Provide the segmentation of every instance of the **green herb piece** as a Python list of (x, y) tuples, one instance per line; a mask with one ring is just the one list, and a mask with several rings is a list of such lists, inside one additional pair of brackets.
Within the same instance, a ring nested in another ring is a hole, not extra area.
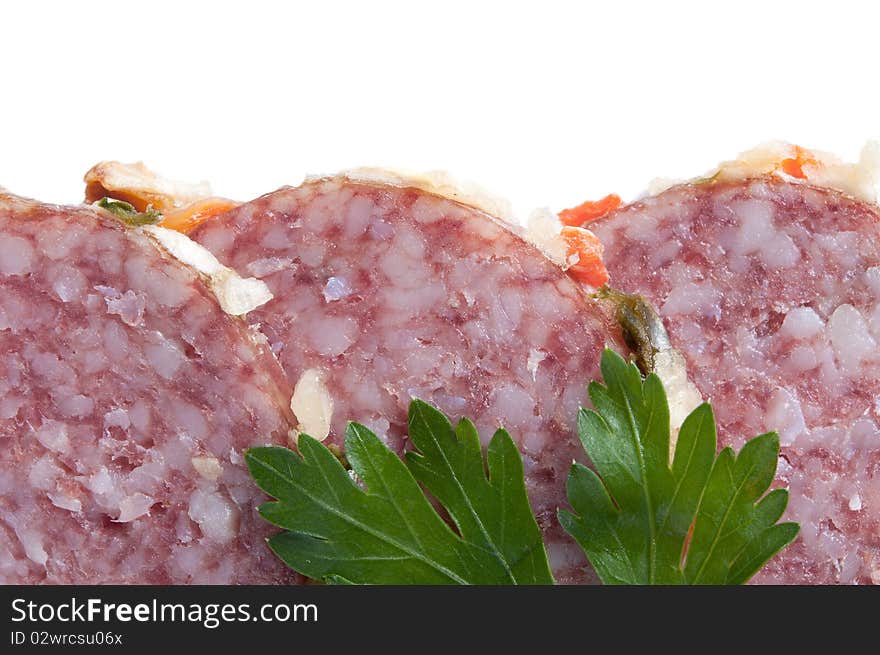
[(138, 226), (156, 224), (162, 219), (162, 213), (148, 206), (145, 212), (138, 212), (134, 206), (127, 202), (105, 197), (93, 204), (108, 211), (125, 223), (132, 226)]
[[(553, 580), (539, 529), (527, 501), (521, 457), (510, 436), (503, 430), (496, 431), (484, 461), (474, 425), (465, 419), (455, 429), (439, 411), (420, 401), (412, 401), (409, 419), (410, 438), (420, 452), (407, 455), (409, 467), (364, 426), (350, 422), (345, 435), (346, 457), (365, 489), (360, 488), (329, 449), (306, 435), (299, 435), (299, 455), (283, 447), (250, 448), (244, 455), (252, 476), (264, 491), (278, 500), (260, 506), (260, 514), (286, 531), (269, 538), (269, 545), (290, 567), (313, 579), (361, 584), (552, 584)], [(419, 486), (419, 480), (439, 500), (455, 523), (458, 534), (442, 519)]]
[(493, 555), (505, 568), (505, 584), (552, 584), (553, 580), (539, 527), (531, 510), (526, 493), (521, 455), (507, 431), (497, 430), (487, 450), (489, 476), (487, 480), (477, 429), (471, 421), (462, 418), (454, 430), (444, 415), (426, 403), (416, 400), (410, 405), (409, 422), (409, 436), (419, 452), (408, 452), (406, 456), (410, 471), (447, 510), (463, 538)]
[(643, 374), (647, 375), (655, 370), (655, 359), (659, 353), (672, 347), (661, 319), (651, 304), (638, 294), (628, 294), (605, 285), (596, 293), (598, 298), (610, 300), (615, 307), (615, 317), (622, 329), (622, 334), (627, 345), (632, 351), (637, 365)]
[(669, 410), (663, 386), (654, 373), (643, 380), (637, 368), (609, 349), (602, 356), (601, 369), (605, 384), (591, 383), (588, 392), (596, 410), (580, 410), (578, 421), (580, 439), (597, 472), (574, 463), (567, 482), (567, 495), (574, 512), (559, 510), (560, 523), (580, 543), (604, 584), (743, 584), (773, 556), (795, 538), (800, 527), (794, 523), (777, 524), (787, 504), (788, 493), (780, 488), (764, 495), (774, 478), (779, 451), (778, 434), (768, 433), (750, 440), (736, 457), (730, 447), (715, 456), (717, 438), (712, 407), (703, 403), (688, 416), (679, 432), (671, 467)]

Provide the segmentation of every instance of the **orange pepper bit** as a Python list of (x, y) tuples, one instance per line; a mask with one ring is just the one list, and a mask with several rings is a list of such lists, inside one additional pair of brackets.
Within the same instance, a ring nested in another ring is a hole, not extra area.
[(605, 216), (618, 207), (621, 203), (621, 198), (615, 194), (610, 194), (597, 201), (587, 201), (577, 207), (563, 210), (559, 213), (560, 221), (567, 226), (581, 226), (589, 222)]
[(795, 157), (783, 159), (780, 163), (780, 168), (785, 174), (798, 179), (807, 179), (807, 176), (803, 170), (803, 165), (818, 166), (818, 161), (814, 158), (810, 152), (798, 146), (795, 146)]
[(575, 278), (595, 288), (603, 286), (608, 282), (609, 276), (602, 258), (604, 246), (595, 234), (589, 230), (583, 228), (571, 226), (566, 226), (561, 229), (561, 234), (567, 245), (567, 262), (573, 262), (566, 271)]
[(221, 198), (207, 198), (187, 205), (183, 207), (167, 211), (160, 222), (159, 226), (178, 231), (186, 234), (202, 223), (220, 214), (239, 206), (241, 203)]

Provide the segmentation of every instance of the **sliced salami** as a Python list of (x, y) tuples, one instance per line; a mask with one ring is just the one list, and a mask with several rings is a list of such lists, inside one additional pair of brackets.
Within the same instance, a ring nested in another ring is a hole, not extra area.
[(694, 383), (715, 409), (721, 445), (741, 446), (745, 439), (773, 429), (780, 433), (779, 485), (791, 488), (787, 518), (801, 523), (800, 538), (758, 574), (756, 581), (768, 583), (826, 583), (880, 582), (880, 348), (880, 215), (876, 206), (839, 192), (771, 174), (743, 179), (718, 179), (675, 187), (621, 209), (589, 226), (605, 244), (605, 258), (613, 286), (648, 297), (661, 313), (673, 346), (683, 354)]
[(125, 227), (100, 209), (43, 205), (0, 193), (0, 580), (4, 583), (282, 583), (296, 580), (263, 543), (268, 530), (254, 508), (262, 500), (242, 461), (242, 449), (258, 443), (285, 443), (291, 426), (286, 378), (266, 345), (243, 321), (224, 314), (202, 277), (165, 253), (143, 232)]
[(572, 460), (584, 457), (576, 436), (577, 409), (586, 399), (587, 384), (598, 377), (599, 354), (606, 344), (624, 350), (620, 329), (609, 312), (506, 224), (480, 210), (416, 187), (339, 178), (311, 181), (298, 188), (283, 188), (201, 225), (189, 235), (242, 275), (257, 276), (267, 283), (275, 298), (247, 316), (265, 333), (295, 388), (292, 405), (300, 428), (312, 436), (340, 446), (347, 420), (365, 423), (398, 453), (407, 447), (407, 408), (412, 397), (428, 401), (452, 417), (470, 417), (486, 443), (496, 428), (506, 426), (523, 451), (529, 496), (546, 538), (553, 568), (560, 582), (593, 580), (585, 568), (585, 556), (557, 525), (556, 510), (564, 501), (564, 482)]

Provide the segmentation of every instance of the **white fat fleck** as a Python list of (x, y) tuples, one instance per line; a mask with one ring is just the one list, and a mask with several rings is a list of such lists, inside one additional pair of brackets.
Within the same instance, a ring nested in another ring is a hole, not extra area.
[(546, 435), (539, 431), (526, 430), (534, 419), (535, 415), (536, 399), (528, 390), (516, 383), (510, 382), (495, 386), (490, 395), (490, 402), (492, 410), (502, 423), (504, 427), (518, 429), (524, 435), (523, 444), (527, 450), (539, 451), (545, 443)]
[(782, 358), (781, 364), (786, 372), (793, 375), (797, 375), (816, 367), (819, 362), (816, 351), (813, 346), (806, 345), (802, 345), (792, 349), (791, 353), (786, 357)]
[(329, 434), (333, 410), (333, 401), (324, 383), (324, 373), (317, 369), (308, 369), (301, 376), (296, 385), (290, 402), (290, 406), (297, 419), (299, 432), (305, 433), (322, 442)]
[(583, 555), (577, 544), (561, 541), (548, 541), (546, 548), (548, 559), (553, 570), (568, 569), (572, 567), (580, 567)]
[(865, 279), (867, 284), (876, 298), (880, 298), (880, 266), (873, 266), (875, 267), (868, 268), (865, 274)]
[(828, 332), (832, 346), (843, 373), (850, 376), (856, 375), (863, 360), (871, 356), (876, 350), (876, 343), (870, 335), (866, 321), (859, 311), (849, 304), (845, 304), (838, 307), (831, 316), (828, 322)]
[(782, 269), (789, 268), (796, 264), (800, 258), (800, 252), (796, 245), (789, 235), (781, 233), (777, 233), (774, 237), (767, 241), (760, 250), (762, 262), (770, 269)]
[(775, 208), (774, 204), (766, 200), (750, 198), (731, 203), (730, 210), (740, 220), (734, 251), (739, 254), (746, 254), (758, 251), (776, 234), (776, 229), (774, 224)]
[(170, 254), (183, 263), (189, 265), (208, 278), (211, 287), (222, 309), (230, 315), (239, 316), (247, 313), (271, 300), (273, 295), (265, 283), (255, 278), (241, 278), (234, 270), (222, 265), (212, 253), (183, 234), (179, 232), (155, 226), (145, 226), (140, 228), (151, 236)]
[(268, 257), (253, 261), (246, 265), (246, 270), (255, 277), (261, 278), (293, 266), (293, 260), (289, 258)]
[(31, 243), (26, 239), (22, 237), (0, 234), (0, 275), (11, 276), (22, 276), (28, 274), (32, 269), (36, 258)]
[(66, 303), (79, 300), (81, 297), (87, 285), (87, 281), (84, 275), (80, 271), (73, 267), (69, 266), (64, 266), (54, 273), (52, 284), (52, 288), (61, 300)]
[(52, 451), (64, 454), (68, 452), (70, 448), (70, 443), (66, 424), (55, 420), (45, 420), (40, 428), (36, 430), (36, 436), (38, 441), (46, 448)]
[(69, 394), (68, 389), (63, 393), (59, 393), (56, 401), (56, 405), (61, 415), (65, 417), (75, 418), (81, 418), (91, 415), (94, 410), (94, 401), (90, 398), (81, 394)]
[(196, 489), (190, 497), (188, 513), (189, 517), (197, 523), (202, 533), (208, 540), (223, 543), (228, 543), (235, 537), (238, 526), (238, 510), (230, 501), (219, 493)]
[(662, 307), (661, 312), (664, 316), (684, 314), (685, 315), (699, 315), (718, 318), (721, 314), (720, 304), (721, 300), (721, 293), (709, 282), (689, 282), (677, 286), (669, 293)]
[(146, 297), (142, 294), (137, 294), (131, 290), (127, 290), (124, 294), (119, 292), (111, 287), (101, 286), (99, 285), (94, 288), (104, 295), (108, 313), (118, 315), (123, 322), (128, 325), (134, 327), (143, 325), (143, 318), (146, 306)]
[(536, 349), (532, 348), (530, 351), (527, 362), (527, 369), (531, 374), (534, 382), (536, 379), (537, 371), (540, 364), (547, 357), (547, 353), (540, 349)]
[(152, 334), (152, 342), (144, 345), (144, 353), (149, 364), (161, 377), (167, 380), (172, 380), (180, 368), (186, 360), (186, 356), (180, 348), (170, 340), (166, 339), (162, 333), (155, 330)]
[(12, 395), (0, 399), (0, 419), (10, 419), (16, 416), (20, 408), (25, 402), (24, 398)]
[(807, 430), (801, 406), (797, 396), (786, 389), (780, 387), (775, 390), (769, 400), (766, 418), (766, 424), (776, 430), (779, 435), (780, 446), (791, 446), (799, 436)]
[(206, 418), (204, 409), (183, 399), (175, 399), (170, 402), (168, 421), (173, 421), (179, 435), (184, 435), (188, 438), (197, 440), (207, 438), (208, 430), (208, 424)]
[(257, 308), (271, 300), (273, 295), (266, 284), (260, 280), (253, 278), (242, 278), (230, 268), (212, 279), (212, 288), (223, 310), (232, 315), (237, 316), (243, 315)]
[(63, 475), (63, 471), (56, 463), (51, 455), (45, 455), (37, 460), (31, 465), (28, 475), (28, 482), (34, 487), (44, 490), (49, 490), (55, 488), (56, 479)]
[(779, 331), (779, 335), (788, 336), (795, 339), (809, 339), (819, 334), (823, 331), (825, 326), (824, 322), (818, 314), (811, 307), (799, 307), (789, 311), (785, 318)]
[(548, 258), (559, 266), (566, 267), (572, 264), (566, 260), (567, 246), (561, 234), (562, 226), (556, 214), (548, 208), (540, 208), (533, 211), (529, 216), (526, 227), (525, 238), (545, 254)]
[(344, 298), (351, 294), (352, 290), (348, 281), (342, 277), (329, 277), (324, 287), (323, 291), (323, 295), (326, 302), (333, 302)]
[(26, 556), (32, 561), (44, 567), (48, 559), (48, 555), (43, 546), (41, 534), (34, 530), (24, 529), (22, 530), (17, 530), (17, 535), (24, 549)]
[(222, 474), (223, 468), (219, 461), (215, 458), (210, 456), (200, 456), (191, 458), (191, 463), (200, 476), (208, 480), (214, 481)]
[(739, 255), (756, 253), (767, 267), (774, 269), (791, 267), (800, 259), (800, 252), (791, 237), (777, 230), (774, 220), (776, 212), (775, 204), (763, 199), (752, 198), (731, 202), (729, 209), (741, 221), (735, 237), (730, 244), (732, 254)]
[(106, 467), (102, 466), (83, 482), (92, 493), (98, 495), (110, 493), (114, 488), (113, 482)]
[(127, 496), (120, 501), (119, 506), (119, 515), (115, 522), (122, 523), (130, 522), (144, 515), (148, 514), (150, 508), (155, 502), (154, 498), (138, 492)]
[(131, 419), (127, 410), (120, 408), (115, 408), (104, 414), (104, 428), (107, 429), (113, 427), (117, 427), (123, 430), (128, 430), (131, 425)]
[(81, 500), (64, 495), (49, 493), (47, 495), (54, 506), (73, 512), (80, 512), (82, 508)]
[(860, 495), (856, 493), (849, 498), (848, 508), (852, 511), (860, 511), (862, 508), (862, 501)]

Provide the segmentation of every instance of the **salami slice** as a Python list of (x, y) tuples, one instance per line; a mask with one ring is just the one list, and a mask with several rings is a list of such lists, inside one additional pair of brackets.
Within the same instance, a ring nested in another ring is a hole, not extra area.
[[(605, 243), (605, 258), (613, 286), (645, 296), (655, 304), (663, 318), (673, 346), (683, 354), (694, 383), (715, 408), (721, 444), (739, 446), (749, 437), (774, 429), (780, 433), (779, 484), (791, 488), (787, 518), (801, 523), (800, 537), (755, 578), (764, 583), (880, 583), (880, 348), (880, 215), (875, 205), (833, 190), (770, 174), (742, 179), (719, 179), (680, 185), (615, 212), (589, 226)], [(788, 172), (801, 175), (799, 160), (789, 159)]]
[(556, 509), (564, 500), (564, 482), (572, 460), (583, 456), (576, 435), (577, 409), (585, 401), (588, 382), (598, 377), (599, 354), (606, 344), (624, 350), (620, 330), (609, 313), (541, 253), (502, 222), (480, 210), (413, 186), (339, 178), (313, 180), (298, 188), (283, 188), (200, 225), (189, 235), (242, 275), (257, 276), (267, 283), (275, 298), (247, 316), (265, 333), (295, 388), (292, 405), (302, 431), (339, 445), (348, 420), (365, 423), (398, 452), (407, 447), (407, 408), (412, 397), (428, 401), (452, 417), (466, 416), (474, 420), (485, 443), (499, 426), (507, 427), (523, 453), (530, 499), (546, 538), (554, 571), (562, 582), (587, 580), (584, 555), (557, 525)]
[(265, 547), (266, 525), (254, 511), (261, 498), (242, 461), (242, 449), (256, 443), (285, 443), (290, 426), (286, 378), (266, 346), (245, 323), (224, 313), (200, 276), (162, 251), (143, 231), (125, 227), (107, 213), (87, 207), (53, 207), (0, 194), (0, 581), (7, 583), (282, 583), (296, 579)]

